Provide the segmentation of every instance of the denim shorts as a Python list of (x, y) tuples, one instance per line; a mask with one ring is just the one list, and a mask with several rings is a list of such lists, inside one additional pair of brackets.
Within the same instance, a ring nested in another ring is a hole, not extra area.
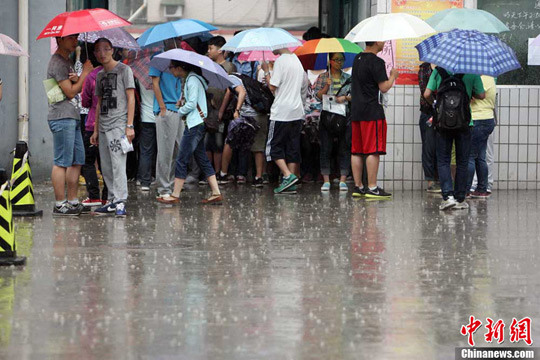
[(81, 132), (80, 121), (75, 119), (68, 118), (64, 119), (48, 120), (49, 127), (53, 135), (54, 159), (54, 165), (61, 167), (70, 167), (74, 165), (84, 165), (85, 161), (85, 154), (84, 145)]

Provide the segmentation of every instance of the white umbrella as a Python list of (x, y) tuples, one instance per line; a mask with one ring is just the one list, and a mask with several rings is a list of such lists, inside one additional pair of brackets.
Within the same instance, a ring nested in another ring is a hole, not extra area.
[(417, 17), (406, 13), (393, 13), (389, 14), (381, 14), (373, 16), (364, 20), (355, 26), (347, 35), (345, 39), (355, 43), (369, 41), (384, 41), (409, 38), (414, 38), (429, 34), (435, 33), (437, 31), (424, 21)]
[(8, 36), (3, 34), (0, 34), (0, 54), (6, 55), (19, 56), (24, 56), (29, 57), (29, 56), (23, 49), (20, 45)]

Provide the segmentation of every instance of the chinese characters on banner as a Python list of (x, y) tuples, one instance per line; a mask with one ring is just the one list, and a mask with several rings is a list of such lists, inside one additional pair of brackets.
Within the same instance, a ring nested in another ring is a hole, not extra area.
[[(512, 322), (509, 328), (509, 341), (512, 343), (516, 343), (522, 340), (528, 345), (532, 345), (533, 341), (531, 337), (531, 320), (528, 316), (518, 321), (516, 318), (512, 318)], [(500, 319), (496, 322), (492, 319), (487, 317), (485, 327), (487, 331), (484, 335), (485, 342), (492, 343), (495, 339), (499, 345), (505, 341), (505, 333), (504, 331), (505, 327), (504, 321)], [(468, 324), (462, 326), (460, 332), (462, 336), (467, 336), (468, 344), (471, 346), (475, 346), (475, 344), (473, 336), (475, 332), (481, 328), (482, 321), (471, 315)]]
[[(395, 47), (395, 67), (399, 72), (400, 75), (395, 84), (404, 85), (418, 85), (418, 68), (420, 64), (418, 57), (418, 53), (414, 46), (429, 36), (418, 38), (397, 40)], [(392, 0), (392, 4), (391, 13), (407, 13), (418, 17), (425, 20), (440, 11), (451, 8), (463, 8), (463, 0)]]

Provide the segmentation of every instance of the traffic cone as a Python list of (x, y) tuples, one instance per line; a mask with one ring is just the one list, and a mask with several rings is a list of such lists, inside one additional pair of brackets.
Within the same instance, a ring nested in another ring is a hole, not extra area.
[(0, 266), (24, 265), (26, 261), (26, 257), (17, 257), (16, 252), (16, 247), (12, 215), (12, 208), (10, 198), (10, 189), (6, 171), (4, 169), (0, 169), (0, 184), (2, 184), (0, 188)]
[(42, 210), (36, 210), (35, 205), (33, 187), (31, 175), (31, 171), (28, 157), (29, 157), (28, 147), (25, 141), (17, 141), (13, 163), (13, 168), (11, 180), (11, 199), (13, 216), (42, 216), (43, 212)]

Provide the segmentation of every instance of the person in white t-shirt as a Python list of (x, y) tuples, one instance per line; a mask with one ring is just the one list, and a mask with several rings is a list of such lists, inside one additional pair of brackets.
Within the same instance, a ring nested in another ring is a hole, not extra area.
[(274, 161), (284, 176), (280, 185), (273, 190), (275, 194), (286, 192), (296, 192), (295, 184), (299, 178), (294, 174), (298, 172), (298, 166), (301, 161), (301, 136), (302, 126), (305, 116), (303, 105), (307, 95), (309, 81), (300, 61), (296, 55), (285, 48), (276, 50), (273, 54), (282, 55), (275, 61), (272, 75), (270, 75), (267, 62), (262, 64), (265, 75), (266, 82), (274, 93), (275, 97), (271, 110), (267, 144), (266, 149), (266, 156), (268, 161)]

